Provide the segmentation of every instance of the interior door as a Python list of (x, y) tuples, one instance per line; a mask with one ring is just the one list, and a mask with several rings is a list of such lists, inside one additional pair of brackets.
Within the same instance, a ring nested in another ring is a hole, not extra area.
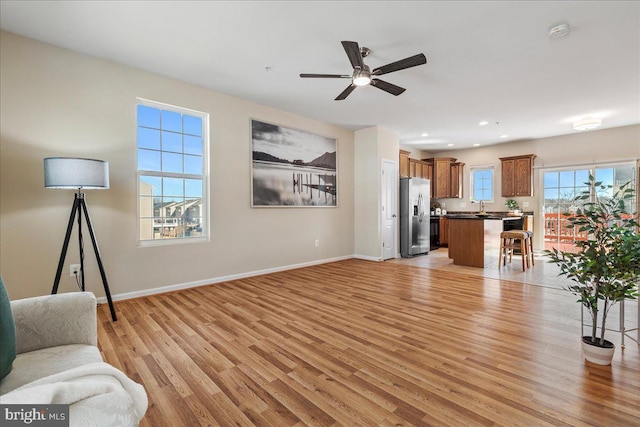
[(382, 260), (397, 258), (397, 220), (398, 178), (397, 163), (386, 160), (382, 160), (381, 191), (381, 225), (382, 247)]

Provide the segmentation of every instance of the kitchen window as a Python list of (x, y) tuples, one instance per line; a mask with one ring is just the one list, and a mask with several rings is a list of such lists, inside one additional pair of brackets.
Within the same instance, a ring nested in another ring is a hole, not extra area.
[(137, 160), (139, 239), (141, 244), (152, 242), (184, 242), (208, 239), (208, 131), (208, 114), (140, 99), (137, 106)]
[(471, 201), (472, 203), (481, 201), (488, 202), (493, 202), (494, 186), (494, 170), (493, 166), (472, 166), (470, 169), (470, 187)]

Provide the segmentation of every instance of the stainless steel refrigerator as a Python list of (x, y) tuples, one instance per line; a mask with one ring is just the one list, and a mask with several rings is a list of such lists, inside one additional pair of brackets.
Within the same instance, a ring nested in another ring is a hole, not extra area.
[(430, 246), (430, 180), (419, 178), (400, 178), (400, 242), (401, 256), (406, 258), (421, 254), (428, 253)]

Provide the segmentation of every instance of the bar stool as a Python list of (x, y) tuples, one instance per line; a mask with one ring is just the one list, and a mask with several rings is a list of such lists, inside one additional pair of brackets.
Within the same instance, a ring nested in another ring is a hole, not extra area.
[(527, 240), (528, 254), (529, 258), (530, 256), (530, 261), (532, 266), (535, 265), (534, 255), (533, 244), (533, 232), (528, 230), (525, 230), (528, 236)]
[[(500, 237), (500, 244), (499, 267), (506, 264), (508, 256), (510, 263), (515, 249), (520, 249), (522, 261), (522, 269), (525, 270), (534, 264), (533, 255), (532, 232), (523, 230), (511, 230), (501, 232)], [(515, 242), (519, 240), (519, 244)]]

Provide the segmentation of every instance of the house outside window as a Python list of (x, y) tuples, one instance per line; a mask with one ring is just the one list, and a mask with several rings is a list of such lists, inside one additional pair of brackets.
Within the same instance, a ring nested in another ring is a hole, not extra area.
[(139, 213), (139, 243), (144, 244), (151, 242), (185, 242), (202, 240), (209, 238), (208, 223), (208, 134), (209, 114), (146, 100), (138, 99), (137, 112), (137, 166)]
[(493, 202), (494, 186), (494, 166), (472, 166), (470, 169), (470, 198), (471, 202), (478, 202), (482, 201), (487, 202)]
[[(543, 191), (544, 233), (544, 248), (571, 251), (577, 250), (574, 242), (587, 240), (588, 235), (577, 228), (567, 228), (569, 216), (575, 216), (585, 201), (574, 200), (575, 198), (589, 188), (587, 184), (589, 175), (593, 175), (597, 182), (601, 182), (605, 186), (613, 186), (603, 191), (597, 191), (599, 197), (609, 198), (626, 183), (631, 182), (630, 186), (635, 190), (635, 197), (626, 203), (624, 217), (635, 215), (638, 205), (638, 178), (635, 164), (633, 162), (608, 165), (587, 165), (564, 168), (549, 168), (541, 171)], [(592, 194), (591, 199), (585, 202), (591, 202), (595, 201), (595, 194)]]

